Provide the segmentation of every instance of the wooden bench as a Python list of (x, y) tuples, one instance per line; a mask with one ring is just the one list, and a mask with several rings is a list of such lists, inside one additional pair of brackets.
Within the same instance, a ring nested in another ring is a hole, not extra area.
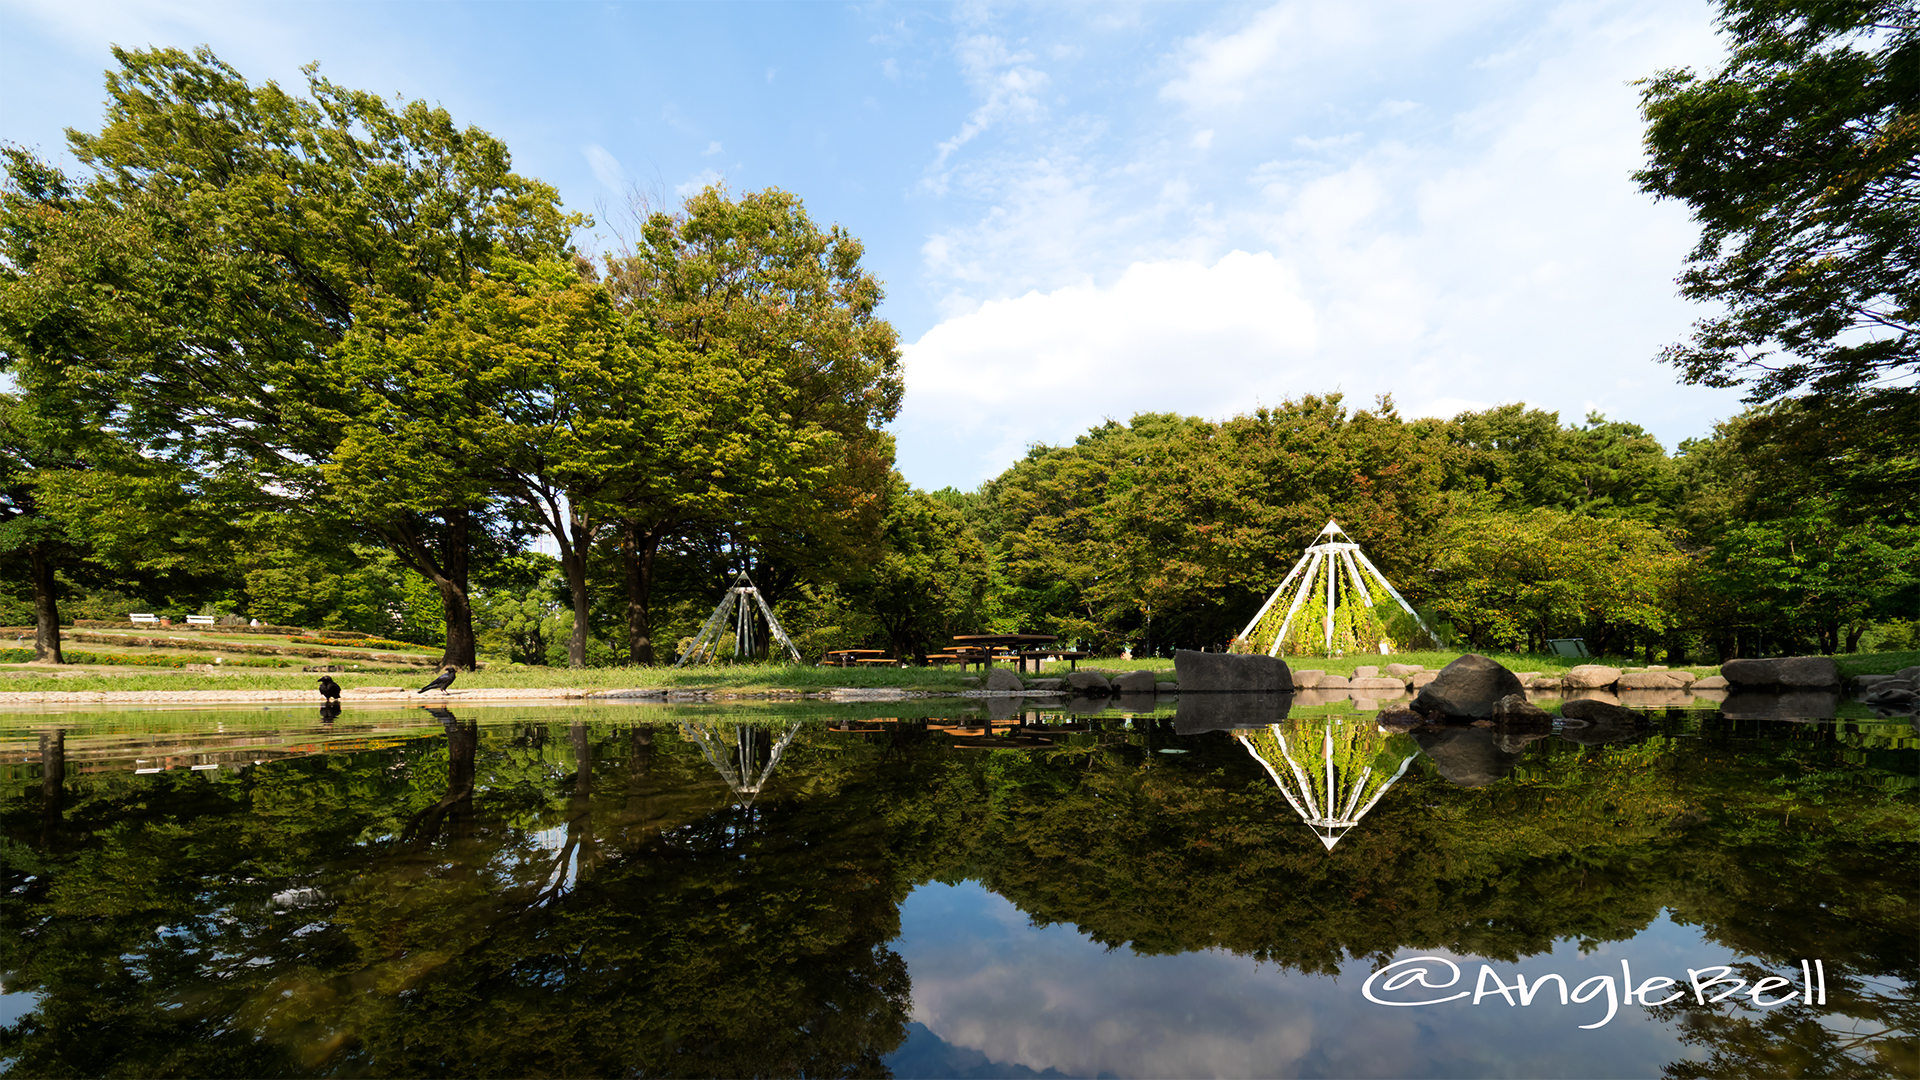
[(129, 613), (129, 621), (135, 624), (148, 624), (157, 625), (159, 620), (155, 614), (149, 613)]
[(214, 626), (217, 622), (217, 617), (208, 615), (186, 615), (185, 620), (187, 625), (202, 626)]
[(1026, 661), (1034, 661), (1035, 672), (1039, 672), (1039, 663), (1045, 660), (1052, 659), (1056, 660), (1063, 659), (1070, 663), (1070, 671), (1077, 670), (1077, 660), (1088, 657), (1090, 653), (1079, 651), (1046, 650), (1048, 651), (1029, 651), (1019, 654), (1023, 667)]

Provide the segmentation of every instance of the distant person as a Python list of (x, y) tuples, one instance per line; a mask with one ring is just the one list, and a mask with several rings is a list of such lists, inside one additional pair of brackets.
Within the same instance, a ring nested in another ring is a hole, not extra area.
[(454, 681), (457, 673), (455, 668), (449, 666), (438, 676), (417, 692), (422, 694), (432, 690), (447, 691)]
[(325, 702), (338, 704), (341, 694), (341, 687), (328, 675), (320, 675), (318, 688)]
[(248, 625), (251, 627), (259, 627), (261, 624), (257, 618), (252, 618)]

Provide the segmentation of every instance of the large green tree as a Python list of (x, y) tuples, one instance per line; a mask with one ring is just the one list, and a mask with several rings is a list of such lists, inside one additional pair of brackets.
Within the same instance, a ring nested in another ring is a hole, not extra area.
[(702, 355), (726, 353), (759, 366), (779, 387), (785, 440), (805, 444), (805, 457), (793, 459), (783, 483), (763, 489), (752, 501), (717, 516), (699, 499), (683, 499), (674, 487), (630, 490), (619, 514), (626, 552), (631, 650), (636, 661), (653, 655), (648, 623), (654, 558), (671, 541), (710, 565), (708, 591), (723, 589), (735, 570), (748, 569), (766, 593), (777, 599), (803, 580), (835, 581), (876, 557), (893, 455), (892, 439), (880, 426), (897, 415), (904, 387), (897, 333), (877, 312), (884, 293), (879, 280), (861, 265), (864, 245), (839, 225), (821, 229), (793, 194), (773, 188), (734, 197), (712, 186), (687, 199), (680, 211), (646, 213), (629, 248), (607, 260), (606, 282), (616, 299), (654, 332)]
[(1723, 67), (1705, 76), (1686, 69), (1666, 69), (1647, 82), (1642, 93), (1648, 162), (1635, 176), (1647, 193), (1685, 203), (1703, 229), (1680, 280), (1683, 296), (1715, 305), (1720, 312), (1698, 323), (1691, 341), (1668, 348), (1666, 356), (1690, 382), (1719, 386), (1748, 384), (1753, 401), (1771, 400), (1803, 389), (1824, 396), (1850, 396), (1886, 381), (1911, 379), (1920, 366), (1920, 19), (1909, 0), (1722, 0), (1719, 23), (1732, 48)]
[[(208, 51), (116, 49), (104, 124), (97, 133), (70, 132), (70, 148), (90, 175), (77, 183), (17, 149), (8, 155), (6, 276), (0, 282), (0, 337), (26, 393), (54, 398), (101, 417), (137, 446), (197, 471), (224, 471), (248, 477), (293, 510), (331, 498), (319, 470), (335, 449), (339, 430), (324, 419), (343, 404), (328, 371), (342, 337), (369, 311), (426, 313), (443, 284), (463, 284), (501, 253), (527, 258), (563, 251), (574, 220), (560, 211), (555, 189), (514, 173), (504, 143), (480, 130), (458, 128), (443, 109), (338, 87), (309, 68), (304, 98), (270, 82), (256, 87)], [(457, 482), (431, 511), (401, 506), (361, 522), (440, 590), (447, 615), (447, 662), (472, 666), (474, 647), (467, 593), (471, 550), (487, 507)]]

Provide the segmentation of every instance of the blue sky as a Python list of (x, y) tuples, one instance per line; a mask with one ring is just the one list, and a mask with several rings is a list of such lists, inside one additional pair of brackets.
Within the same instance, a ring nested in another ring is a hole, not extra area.
[(1738, 392), (1681, 386), (1655, 356), (1703, 313), (1675, 298), (1673, 279), (1695, 234), (1682, 207), (1652, 204), (1629, 180), (1640, 154), (1634, 80), (1667, 66), (1711, 66), (1721, 54), (1708, 7), (1699, 3), (955, 4), (332, 4), (0, 2), (0, 138), (59, 153), (62, 128), (98, 125), (109, 45), (207, 45), (252, 79), (296, 84), (307, 61), (344, 85), (432, 100), (508, 141), (520, 170), (547, 179), (603, 225), (581, 242), (603, 245), (634, 191), (666, 204), (714, 179), (741, 190), (777, 185), (801, 195), (818, 221), (841, 223), (866, 243), (867, 264), (888, 283), (885, 311), (906, 342), (908, 398), (896, 430), (901, 471), (920, 487), (975, 487), (1039, 442), (1062, 443), (1104, 419), (1165, 410), (1219, 418), (1309, 392), (1341, 391), (1358, 404), (1390, 392), (1406, 416), (1522, 400), (1574, 420), (1594, 409), (1645, 425), (1671, 447), (1739, 410)]

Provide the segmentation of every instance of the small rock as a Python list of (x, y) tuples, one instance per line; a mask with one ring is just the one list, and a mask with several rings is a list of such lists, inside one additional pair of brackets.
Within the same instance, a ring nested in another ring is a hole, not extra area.
[(1067, 676), (1067, 684), (1077, 694), (1092, 696), (1110, 696), (1111, 687), (1106, 678), (1094, 671), (1082, 672), (1074, 671)]
[(1429, 685), (1439, 674), (1435, 671), (1422, 670), (1411, 674), (1410, 679), (1411, 687), (1417, 690)]
[(1348, 677), (1335, 674), (1323, 674), (1314, 689), (1325, 691), (1332, 690), (1345, 691), (1350, 688), (1351, 682)]
[(1053, 691), (1061, 689), (1064, 684), (1065, 680), (1060, 678), (1037, 678), (1028, 680), (1026, 684), (1028, 689), (1044, 691)]
[(1711, 675), (1696, 680), (1689, 685), (1692, 690), (1723, 690), (1729, 687), (1728, 681), (1722, 675)]
[(1156, 675), (1150, 670), (1136, 670), (1118, 675), (1111, 682), (1112, 689), (1118, 693), (1152, 693), (1156, 685)]
[(1569, 689), (1598, 689), (1612, 686), (1624, 674), (1620, 668), (1602, 665), (1578, 665), (1567, 672), (1563, 678), (1563, 685)]
[(964, 676), (959, 680), (965, 687), (976, 688), (981, 685), (981, 678), (976, 676)]
[(1623, 673), (1614, 686), (1621, 690), (1656, 690), (1684, 688), (1687, 684), (1675, 678), (1667, 671), (1648, 671)]
[(1401, 678), (1405, 678), (1421, 672), (1425, 669), (1419, 665), (1414, 665), (1395, 663), (1386, 666), (1385, 671), (1390, 675)]
[(1305, 669), (1291, 672), (1295, 689), (1311, 689), (1318, 688), (1326, 673), (1323, 669)]
[(987, 691), (1000, 693), (1017, 692), (1025, 689), (1024, 683), (1014, 671), (1004, 667), (997, 667), (989, 671), (984, 686)]
[(1562, 678), (1555, 676), (1539, 676), (1527, 682), (1529, 689), (1556, 691), (1563, 689), (1564, 685)]
[(1378, 677), (1380, 673), (1380, 667), (1372, 665), (1357, 666), (1352, 677), (1355, 679), (1369, 679)]
[(1492, 719), (1503, 724), (1528, 725), (1549, 725), (1552, 718), (1549, 713), (1527, 700), (1522, 693), (1508, 694), (1495, 702), (1492, 709)]
[(1355, 691), (1368, 690), (1373, 691), (1386, 690), (1401, 692), (1407, 688), (1404, 681), (1400, 679), (1381, 677), (1357, 677), (1349, 681), (1349, 689)]
[(1176, 693), (1180, 687), (1177, 682), (1156, 681), (1155, 688), (1156, 693)]

